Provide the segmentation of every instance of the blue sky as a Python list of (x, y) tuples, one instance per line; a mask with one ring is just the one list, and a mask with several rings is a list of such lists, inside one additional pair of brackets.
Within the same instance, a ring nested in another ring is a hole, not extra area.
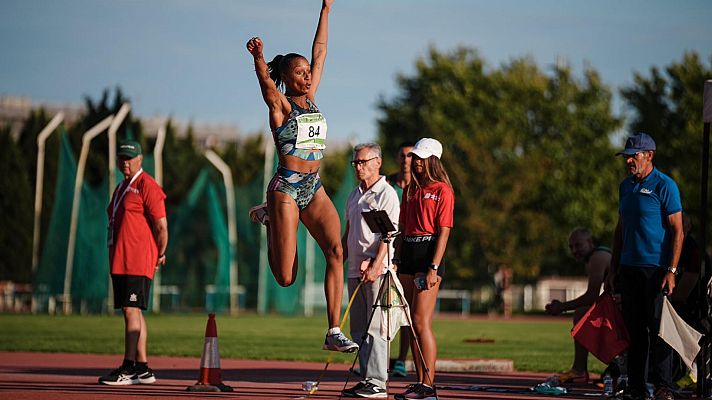
[[(262, 36), (268, 60), (278, 53), (295, 52), (309, 55), (320, 6), (319, 0), (124, 0), (120, 1), (70, 0), (1, 0), (0, 5), (0, 94), (29, 96), (35, 101), (81, 103), (84, 94), (98, 99), (103, 89), (120, 86), (131, 100), (134, 112), (138, 116), (170, 115), (183, 120), (236, 124), (245, 133), (267, 130), (267, 110), (261, 99), (246, 41), (252, 36)], [(389, 98), (396, 94), (395, 77), (400, 73), (412, 73), (414, 62), (432, 46), (443, 52), (458, 46), (476, 47), (492, 68), (520, 56), (532, 56), (544, 70), (555, 64), (557, 57), (565, 58), (579, 77), (586, 62), (599, 72), (606, 83), (615, 87), (631, 83), (634, 71), (646, 73), (652, 65), (661, 66), (680, 60), (685, 50), (696, 50), (708, 64), (712, 49), (712, 2), (700, 0), (681, 1), (559, 0), (519, 1), (429, 0), (336, 0), (330, 18), (329, 54), (317, 102), (329, 121), (330, 138), (361, 141), (376, 139), (377, 100), (382, 97)], [(619, 101), (614, 112), (623, 112)]]

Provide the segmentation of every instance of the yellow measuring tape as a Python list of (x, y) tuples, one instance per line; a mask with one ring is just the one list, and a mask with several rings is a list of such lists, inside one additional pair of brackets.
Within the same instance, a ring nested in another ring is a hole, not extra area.
[[(361, 287), (363, 282), (361, 281), (355, 289), (353, 293), (350, 298), (349, 302), (346, 309), (339, 326), (340, 330), (343, 330), (344, 325), (350, 311), (351, 307), (356, 295)], [(331, 351), (327, 359), (326, 364), (315, 384), (309, 392), (306, 397), (307, 398), (317, 391), (319, 385), (332, 359), (333, 353)]]

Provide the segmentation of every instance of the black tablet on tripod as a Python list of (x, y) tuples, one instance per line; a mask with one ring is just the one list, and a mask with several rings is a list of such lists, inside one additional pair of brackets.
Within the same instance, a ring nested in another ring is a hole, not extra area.
[(373, 233), (380, 233), (382, 236), (382, 240), (387, 242), (399, 233), (389, 217), (386, 211), (382, 210), (371, 210), (360, 213)]

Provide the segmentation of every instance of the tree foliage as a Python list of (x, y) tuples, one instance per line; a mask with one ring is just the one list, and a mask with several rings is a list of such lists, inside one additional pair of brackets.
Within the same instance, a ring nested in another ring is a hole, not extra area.
[(25, 157), (20, 148), (10, 134), (10, 128), (0, 129), (0, 183), (0, 207), (1, 211), (0, 216), (0, 255), (0, 280), (8, 279), (27, 283), (31, 278), (31, 256), (33, 216), (33, 192), (27, 172)]
[(431, 48), (428, 56), (417, 61), (415, 75), (398, 77), (399, 93), (394, 99), (380, 101), (379, 135), (387, 154), (394, 154), (399, 142), (426, 137), (438, 138), (444, 145), (443, 160), (449, 172), (456, 195), (454, 228), (446, 257), (451, 275), (464, 284), (472, 280), (486, 278), (488, 272), (503, 264), (512, 267), (518, 280), (534, 279), (543, 272), (569, 273), (581, 270), (565, 257), (567, 233), (575, 226), (588, 226), (601, 237), (610, 237), (615, 219), (615, 166), (612, 158), (613, 150), (609, 137), (621, 123), (611, 113), (611, 92), (592, 69), (586, 70), (582, 79), (575, 79), (568, 68), (556, 68), (549, 74), (544, 73), (528, 58), (515, 59), (498, 69), (490, 69), (473, 49), (459, 48), (446, 54)]
[[(474, 49), (460, 48), (445, 52), (432, 48), (427, 55), (416, 61), (414, 74), (398, 76), (396, 96), (379, 100), (379, 139), (387, 159), (396, 152), (399, 142), (426, 137), (438, 138), (445, 146), (443, 158), (456, 192), (455, 225), (446, 256), (448, 285), (469, 286), (474, 281), (487, 279), (500, 264), (514, 268), (516, 281), (534, 280), (541, 274), (581, 275), (582, 269), (568, 255), (566, 238), (571, 229), (578, 226), (588, 226), (604, 245), (610, 243), (617, 214), (617, 187), (625, 174), (621, 161), (612, 155), (619, 149), (622, 118), (611, 113), (612, 91), (590, 67), (577, 76), (566, 66), (543, 70), (530, 58), (517, 58), (497, 67), (490, 67)], [(651, 67), (648, 74), (635, 73), (633, 83), (620, 91), (631, 112), (628, 130), (649, 132), (660, 146), (655, 163), (679, 183), (683, 197), (683, 204), (697, 222), (699, 197), (702, 91), (703, 81), (712, 78), (712, 59), (705, 65), (696, 53), (687, 53), (682, 59), (664, 67)], [(6, 130), (0, 135), (4, 182), (0, 187), (3, 226), (8, 227), (1, 234), (0, 278), (28, 282), (32, 232), (32, 201), (37, 150), (36, 137), (50, 118), (41, 110), (31, 112), (19, 137), (13, 139)], [(169, 217), (184, 201), (203, 168), (209, 168), (214, 182), (222, 180), (204, 157), (202, 145), (197, 142), (190, 127), (187, 132), (178, 132), (169, 120), (164, 151), (164, 179)], [(214, 148), (231, 167), (236, 185), (246, 185), (259, 179), (264, 163), (264, 142), (270, 136), (258, 133)], [(86, 113), (76, 124), (64, 125), (78, 156), (83, 133), (129, 100), (119, 89), (104, 91), (99, 99), (85, 98)], [(196, 264), (188, 274), (199, 283), (206, 280), (200, 267), (217, 257), (210, 243), (210, 230), (203, 214), (191, 218), (193, 237), (186, 257)], [(52, 135), (46, 149), (42, 231), (46, 230), (53, 199), (59, 135)], [(87, 183), (97, 185), (106, 178), (108, 143), (106, 135), (100, 135), (92, 143), (87, 171)], [(350, 149), (330, 152), (321, 169), (324, 185), (330, 194), (337, 190), (350, 156)], [(136, 138), (148, 153), (153, 151), (154, 139), (145, 137), (140, 122), (129, 114), (119, 130), (118, 138)]]

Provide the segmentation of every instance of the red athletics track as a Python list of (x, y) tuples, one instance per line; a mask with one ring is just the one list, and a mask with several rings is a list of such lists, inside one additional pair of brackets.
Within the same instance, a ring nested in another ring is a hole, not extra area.
[[(97, 377), (116, 367), (120, 362), (121, 357), (117, 355), (92, 355), (53, 353), (0, 352), (0, 399), (82, 400), (89, 399), (106, 399), (113, 400), (142, 398), (147, 399), (173, 398), (186, 399), (294, 399), (303, 398), (307, 393), (301, 390), (302, 382), (318, 378), (325, 364), (319, 363), (221, 359), (223, 381), (235, 389), (233, 393), (188, 393), (186, 387), (194, 384), (199, 372), (200, 360), (196, 358), (152, 357), (149, 363), (156, 373), (158, 381), (154, 384), (117, 387), (98, 385)], [(469, 391), (458, 388), (438, 389), (439, 399), (548, 399), (557, 398), (580, 399), (594, 399), (600, 397), (601, 391), (592, 385), (584, 385), (572, 388), (567, 396), (549, 396), (536, 394), (527, 390), (547, 378), (545, 373), (505, 373), (460, 372), (456, 373), (438, 373), (438, 386), (450, 387), (455, 386), (464, 387), (477, 386), (488, 391)], [(309, 397), (315, 399), (337, 399), (346, 379), (348, 366), (343, 364), (330, 365), (317, 393)], [(393, 394), (402, 392), (413, 377), (412, 373), (407, 379), (400, 378), (389, 383), (389, 398), (393, 399)], [(350, 381), (349, 386), (356, 382)]]

